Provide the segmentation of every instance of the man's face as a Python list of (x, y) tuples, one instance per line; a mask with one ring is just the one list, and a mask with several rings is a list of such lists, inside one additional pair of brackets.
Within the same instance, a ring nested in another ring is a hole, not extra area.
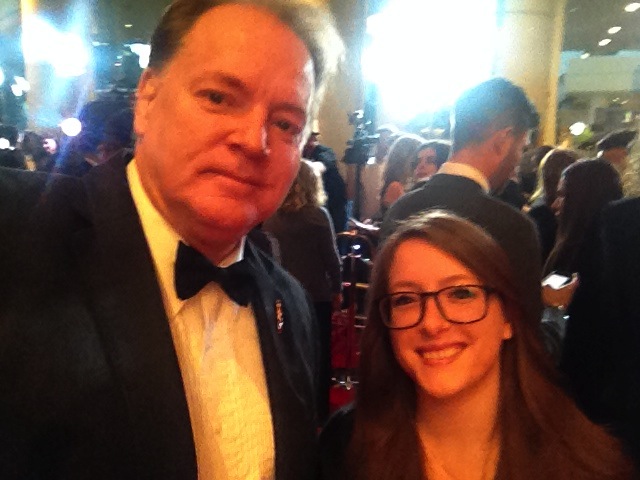
[(519, 133), (509, 132), (504, 148), (504, 154), (498, 165), (496, 170), (489, 179), (491, 187), (494, 191), (499, 191), (505, 184), (508, 180), (514, 176), (516, 167), (522, 158), (523, 152), (525, 147), (529, 142), (530, 137), (529, 132)]
[(279, 206), (297, 173), (303, 137), (314, 90), (313, 64), (305, 45), (293, 32), (266, 11), (251, 6), (225, 5), (211, 9), (200, 18), (182, 41), (182, 46), (162, 70), (146, 72), (140, 82), (134, 126), (139, 139), (136, 148), (136, 160), (143, 185), (153, 204), (185, 241), (197, 247), (232, 246), (254, 226), (269, 217)]
[(623, 170), (626, 168), (628, 152), (627, 148), (621, 147), (616, 148), (612, 148), (605, 151), (602, 156), (609, 162), (618, 170)]

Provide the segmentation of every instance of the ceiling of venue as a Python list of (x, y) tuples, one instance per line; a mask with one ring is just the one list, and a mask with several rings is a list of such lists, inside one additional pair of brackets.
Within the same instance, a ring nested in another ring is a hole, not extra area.
[[(566, 9), (564, 50), (577, 50), (589, 52), (593, 55), (612, 54), (620, 50), (640, 50), (640, 9), (632, 13), (626, 12), (624, 8), (633, 0), (568, 0)], [(95, 0), (91, 3), (84, 0), (40, 0), (42, 6), (46, 6), (48, 10), (60, 9), (63, 4), (93, 4), (97, 14), (91, 30), (94, 40), (112, 42), (126, 42), (133, 39), (148, 40), (158, 19), (171, 0)], [(19, 0), (6, 1), (2, 0), (0, 10), (0, 18), (8, 22), (12, 17), (9, 13), (18, 11)], [(391, 0), (368, 0), (370, 4), (370, 11), (375, 12)], [(608, 30), (615, 26), (621, 27), (621, 31), (609, 35)], [(607, 46), (599, 46), (598, 42), (606, 38), (612, 39)], [(506, 0), (498, 0), (499, 4)]]
[[(589, 52), (593, 55), (606, 55), (615, 53), (621, 50), (640, 50), (640, 9), (634, 12), (625, 12), (625, 6), (631, 4), (632, 0), (568, 0), (565, 21), (565, 34), (563, 50), (577, 50)], [(612, 40), (607, 46), (598, 46), (599, 41), (607, 38)], [(607, 31), (613, 27), (622, 27), (619, 32), (611, 34)]]

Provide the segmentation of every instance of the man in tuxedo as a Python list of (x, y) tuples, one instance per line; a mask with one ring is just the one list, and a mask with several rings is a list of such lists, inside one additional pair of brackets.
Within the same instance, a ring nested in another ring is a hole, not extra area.
[(452, 112), (452, 152), (448, 161), (419, 189), (402, 196), (388, 211), (382, 226), (382, 237), (387, 238), (395, 229), (398, 222), (424, 211), (435, 208), (447, 209), (472, 221), (482, 227), (503, 247), (516, 271), (523, 281), (517, 283), (523, 287), (521, 294), (527, 307), (541, 313), (542, 304), (540, 291), (541, 269), (540, 251), (534, 225), (521, 213), (503, 202), (492, 197), (491, 192), (499, 191), (512, 175), (529, 137), (529, 131), (537, 125), (538, 115), (521, 88), (502, 78), (494, 78), (478, 85), (463, 93), (456, 103)]
[(249, 230), (275, 212), (297, 173), (301, 151), (322, 89), (339, 56), (340, 42), (327, 11), (298, 1), (243, 2), (223, 0), (176, 0), (165, 13), (153, 36), (150, 63), (139, 83), (134, 123), (137, 140), (133, 159), (122, 157), (96, 167), (82, 179), (0, 171), (0, 367), (0, 479), (15, 479), (310, 479), (316, 476), (316, 428), (315, 403), (318, 372), (317, 332), (302, 287), (244, 238)]

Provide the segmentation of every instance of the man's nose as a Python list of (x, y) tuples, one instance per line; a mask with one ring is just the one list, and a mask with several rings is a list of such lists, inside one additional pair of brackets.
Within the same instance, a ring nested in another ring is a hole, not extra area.
[(248, 112), (242, 117), (234, 135), (235, 142), (249, 157), (263, 157), (269, 155), (268, 118), (263, 112), (256, 108)]

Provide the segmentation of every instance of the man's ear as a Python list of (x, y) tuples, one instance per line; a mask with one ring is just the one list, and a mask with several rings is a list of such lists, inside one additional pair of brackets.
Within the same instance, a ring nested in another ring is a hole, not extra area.
[(513, 140), (513, 135), (512, 137), (513, 129), (510, 127), (494, 131), (490, 136), (491, 148), (494, 154), (500, 159), (505, 158), (509, 151), (511, 147)]
[(158, 88), (159, 78), (158, 74), (153, 68), (147, 68), (141, 75), (138, 85), (136, 99), (134, 121), (134, 130), (138, 138), (142, 138), (146, 130), (148, 117), (150, 114), (151, 106), (156, 97)]

